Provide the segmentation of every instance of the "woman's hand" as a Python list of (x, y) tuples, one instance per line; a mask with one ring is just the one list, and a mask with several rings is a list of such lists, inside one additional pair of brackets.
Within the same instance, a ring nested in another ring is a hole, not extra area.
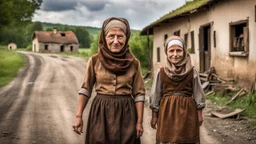
[(138, 122), (137, 122), (136, 126), (136, 130), (137, 138), (141, 137), (143, 133), (143, 128), (142, 123)]
[(151, 126), (153, 129), (157, 129), (157, 117), (153, 117), (151, 120)]
[(202, 116), (198, 116), (199, 126), (201, 126), (203, 122), (203, 117)]
[(75, 123), (73, 125), (74, 132), (75, 132), (80, 135), (81, 135), (82, 132), (83, 134), (83, 122), (82, 117), (76, 117)]
[(202, 109), (201, 109), (199, 110), (198, 111), (198, 116), (199, 126), (201, 126), (203, 122)]

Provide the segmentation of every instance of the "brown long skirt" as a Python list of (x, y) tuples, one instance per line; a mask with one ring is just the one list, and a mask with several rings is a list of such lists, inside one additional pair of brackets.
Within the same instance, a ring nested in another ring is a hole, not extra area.
[(94, 99), (92, 103), (89, 116), (87, 125), (86, 138), (85, 144), (135, 144), (140, 143), (140, 139), (136, 139), (136, 110), (134, 100), (131, 96), (113, 96), (101, 95), (97, 95)]
[(157, 136), (156, 138), (157, 142), (166, 143), (195, 143), (199, 142), (199, 127), (197, 109), (196, 104), (193, 98), (192, 97), (182, 96), (168, 96), (163, 98), (160, 102), (160, 106), (158, 120), (157, 126), (158, 126), (157, 132)]

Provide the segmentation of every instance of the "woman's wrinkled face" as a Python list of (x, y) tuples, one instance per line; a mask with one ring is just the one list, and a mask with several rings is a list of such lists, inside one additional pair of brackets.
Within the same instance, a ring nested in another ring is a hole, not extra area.
[(126, 37), (125, 34), (121, 28), (117, 28), (113, 27), (115, 28), (111, 28), (108, 32), (106, 36), (106, 40), (108, 48), (111, 52), (116, 53), (120, 52), (121, 50), (124, 46), (126, 41)]
[(183, 48), (177, 45), (173, 45), (167, 49), (167, 55), (169, 62), (174, 63), (172, 64), (176, 64), (179, 63), (182, 59), (184, 55), (184, 51)]

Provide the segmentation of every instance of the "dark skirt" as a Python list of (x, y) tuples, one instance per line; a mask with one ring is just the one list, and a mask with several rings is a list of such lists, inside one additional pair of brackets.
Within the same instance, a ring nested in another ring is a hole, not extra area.
[(158, 120), (157, 126), (158, 126), (157, 132), (157, 136), (156, 140), (159, 142), (166, 143), (195, 143), (199, 142), (199, 127), (197, 109), (196, 104), (193, 98), (192, 97), (182, 96), (168, 96), (163, 98), (160, 102), (160, 106)]
[(94, 99), (92, 103), (89, 116), (87, 125), (86, 138), (85, 144), (131, 144), (140, 143), (140, 139), (136, 139), (136, 110), (134, 100), (131, 96), (115, 96), (101, 95), (97, 95)]

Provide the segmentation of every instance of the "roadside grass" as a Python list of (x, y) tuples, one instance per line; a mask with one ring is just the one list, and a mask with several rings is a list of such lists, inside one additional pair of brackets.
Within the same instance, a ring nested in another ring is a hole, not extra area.
[[(227, 106), (232, 109), (234, 109), (238, 108), (243, 109), (245, 108), (245, 111), (240, 114), (245, 117), (250, 121), (252, 125), (256, 126), (256, 93), (253, 94), (250, 94), (239, 97), (233, 101), (228, 105)], [(212, 94), (205, 97), (210, 100), (214, 103), (221, 106), (225, 106), (228, 101), (233, 97), (225, 95), (224, 96), (219, 93), (214, 94), (216, 95)], [(233, 95), (236, 93), (232, 93)]]
[(24, 66), (24, 57), (23, 55), (18, 53), (14, 51), (9, 51), (7, 50), (7, 46), (0, 46), (0, 87), (2, 87), (6, 85), (12, 81), (13, 79), (17, 74), (20, 68)]
[(61, 55), (73, 56), (80, 57), (87, 59), (91, 56), (90, 53), (91, 49), (89, 48), (80, 48), (79, 47), (78, 52), (66, 53), (61, 53)]

